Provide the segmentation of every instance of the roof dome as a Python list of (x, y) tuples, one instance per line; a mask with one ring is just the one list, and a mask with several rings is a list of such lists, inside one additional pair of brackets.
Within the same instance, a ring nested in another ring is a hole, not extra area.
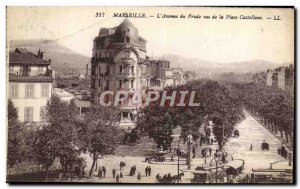
[(136, 36), (138, 35), (138, 31), (136, 27), (127, 19), (123, 19), (125, 20), (117, 27), (116, 32), (118, 34), (126, 34), (132, 36)]

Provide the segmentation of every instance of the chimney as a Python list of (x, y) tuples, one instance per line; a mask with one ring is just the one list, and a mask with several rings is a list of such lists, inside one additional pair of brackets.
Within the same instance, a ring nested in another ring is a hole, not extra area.
[(88, 67), (89, 67), (87, 63), (86, 65), (86, 77), (88, 77)]

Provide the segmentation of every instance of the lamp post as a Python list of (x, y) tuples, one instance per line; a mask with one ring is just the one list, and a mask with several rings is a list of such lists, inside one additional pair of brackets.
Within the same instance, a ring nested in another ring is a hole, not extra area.
[(190, 133), (187, 138), (188, 138), (188, 153), (187, 162), (188, 166), (187, 169), (190, 170), (191, 168), (191, 139), (193, 139), (192, 135)]
[[(177, 168), (178, 174), (179, 177), (179, 170), (180, 172), (179, 165), (180, 167), (179, 162), (180, 160), (179, 153), (177, 153), (178, 159), (177, 165), (178, 167), (177, 166), (178, 170)], [(179, 139), (178, 141), (177, 152), (179, 152), (179, 144), (181, 140)], [(179, 180), (178, 178), (178, 182), (179, 184)]]
[(218, 152), (216, 152), (216, 157), (210, 161), (216, 160), (215, 161), (216, 165), (216, 176), (215, 180), (216, 184), (218, 182), (217, 178), (218, 180), (217, 174), (218, 176), (218, 161), (220, 161), (220, 155), (222, 155)]
[[(174, 136), (178, 137), (178, 139), (177, 152), (176, 152), (178, 157), (177, 166), (177, 173), (179, 176), (180, 170), (180, 161), (179, 150), (180, 152), (179, 147), (181, 140), (179, 137), (179, 135), (171, 135), (172, 137), (176, 137)], [(179, 179), (178, 182), (179, 184)]]

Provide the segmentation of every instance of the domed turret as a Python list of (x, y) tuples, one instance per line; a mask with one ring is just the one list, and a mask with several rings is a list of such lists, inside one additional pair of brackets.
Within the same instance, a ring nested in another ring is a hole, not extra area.
[(131, 36), (136, 36), (138, 35), (138, 31), (136, 27), (127, 19), (123, 19), (125, 20), (118, 26), (116, 30), (116, 34), (126, 35)]

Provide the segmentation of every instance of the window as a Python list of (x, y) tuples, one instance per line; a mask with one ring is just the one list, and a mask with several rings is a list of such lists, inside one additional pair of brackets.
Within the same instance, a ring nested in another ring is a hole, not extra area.
[(128, 112), (123, 112), (123, 118), (128, 118)]
[(105, 58), (105, 53), (103, 52), (100, 53), (101, 58)]
[(106, 69), (106, 74), (104, 75), (108, 76), (110, 73), (110, 68), (107, 64)]
[(109, 80), (106, 80), (106, 85), (105, 90), (109, 90)]
[(9, 73), (14, 73), (14, 66), (9, 66)]
[(43, 66), (39, 66), (38, 68), (38, 72), (43, 72)]
[(125, 43), (130, 43), (130, 37), (126, 37), (125, 39)]
[(41, 121), (44, 117), (46, 112), (46, 107), (45, 106), (41, 106), (40, 109), (40, 119)]
[(130, 51), (125, 51), (125, 58), (129, 58), (130, 56)]
[(49, 97), (49, 84), (41, 84), (41, 97)]
[(34, 84), (26, 84), (25, 87), (25, 97), (30, 98), (30, 97), (34, 97)]
[(131, 80), (131, 88), (135, 87), (134, 86), (134, 82), (135, 81)]
[(10, 97), (17, 98), (18, 96), (18, 92), (19, 92), (18, 88), (18, 84), (10, 84)]
[(27, 122), (32, 122), (33, 120), (33, 107), (25, 107), (24, 110), (24, 121)]
[(131, 66), (131, 73), (134, 73), (134, 66)]
[(122, 80), (119, 80), (119, 88), (122, 88)]

